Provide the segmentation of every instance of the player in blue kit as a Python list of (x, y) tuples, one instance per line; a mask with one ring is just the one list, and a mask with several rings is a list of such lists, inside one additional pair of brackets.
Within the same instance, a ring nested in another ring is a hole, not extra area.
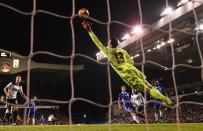
[(36, 109), (37, 109), (35, 104), (35, 100), (38, 98), (34, 97), (33, 96), (33, 100), (32, 98), (29, 102), (28, 108), (29, 107), (28, 113), (27, 124), (31, 123), (30, 122), (30, 119), (32, 121), (32, 125), (35, 125), (35, 117)]
[[(155, 122), (163, 122), (163, 110), (162, 112), (163, 108), (162, 103), (163, 102), (158, 101), (154, 102), (154, 104), (155, 113), (154, 114), (155, 118)], [(152, 85), (162, 94), (168, 97), (168, 96), (165, 89), (161, 86), (160, 85), (159, 81), (158, 80), (154, 80), (153, 82), (152, 80)]]
[(121, 90), (122, 91), (119, 95), (118, 102), (118, 106), (120, 110), (121, 108), (121, 100), (122, 102), (124, 107), (127, 112), (131, 112), (130, 113), (133, 119), (136, 123), (140, 123), (140, 121), (138, 119), (136, 114), (137, 112), (135, 108), (131, 102), (131, 96), (127, 91), (126, 93), (126, 88), (127, 87), (123, 86), (122, 85)]

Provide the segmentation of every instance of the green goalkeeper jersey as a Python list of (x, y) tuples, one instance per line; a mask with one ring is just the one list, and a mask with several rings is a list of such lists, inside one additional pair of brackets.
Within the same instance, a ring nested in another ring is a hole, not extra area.
[(134, 66), (134, 62), (133, 60), (126, 51), (120, 48), (108, 48), (103, 45), (98, 39), (96, 35), (91, 31), (89, 32), (88, 32), (91, 38), (96, 45), (103, 53), (108, 58), (110, 62), (112, 67), (118, 74), (131, 88), (135, 88), (141, 91), (143, 91), (143, 89), (147, 84), (145, 80), (146, 78), (146, 76)]

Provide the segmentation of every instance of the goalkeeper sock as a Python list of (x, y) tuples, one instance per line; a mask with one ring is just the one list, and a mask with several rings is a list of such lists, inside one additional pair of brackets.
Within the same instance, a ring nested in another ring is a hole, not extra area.
[(171, 105), (172, 104), (171, 100), (160, 93), (157, 89), (153, 88), (151, 89), (150, 90), (150, 95), (154, 98), (160, 100), (165, 104), (167, 105)]

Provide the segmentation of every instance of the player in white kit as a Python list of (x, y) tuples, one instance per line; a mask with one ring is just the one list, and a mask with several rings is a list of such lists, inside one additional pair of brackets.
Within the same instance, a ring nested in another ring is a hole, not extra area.
[(18, 109), (17, 108), (12, 106), (12, 104), (18, 104), (17, 99), (17, 93), (19, 92), (22, 97), (27, 100), (28, 100), (28, 99), (24, 93), (23, 92), (21, 83), (21, 79), (22, 79), (20, 75), (17, 75), (15, 81), (15, 83), (11, 82), (4, 88), (4, 91), (6, 95), (7, 100), (8, 104), (7, 102), (7, 107), (5, 115), (5, 120), (6, 120), (8, 124), (15, 124), (18, 113)]
[(131, 101), (133, 104), (133, 105), (137, 111), (137, 113), (141, 115), (140, 111), (141, 111), (144, 105), (144, 103), (145, 99), (142, 94), (135, 89), (132, 89), (131, 100)]

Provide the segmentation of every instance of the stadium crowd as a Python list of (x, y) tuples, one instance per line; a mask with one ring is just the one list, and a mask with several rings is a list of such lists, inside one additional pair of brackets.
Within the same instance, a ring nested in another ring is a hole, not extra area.
[[(181, 104), (179, 107), (178, 112), (179, 110), (179, 117), (180, 123), (198, 123), (203, 122), (203, 106), (192, 104)], [(164, 108), (163, 111), (163, 117), (162, 121), (159, 121), (159, 123), (176, 123), (177, 121), (176, 110), (174, 107), (173, 109), (169, 108)], [(112, 120), (112, 123), (117, 124), (125, 124), (134, 123), (134, 121), (132, 119), (130, 114), (126, 112), (125, 113), (119, 114), (114, 116)], [(149, 105), (146, 109), (147, 115), (147, 122), (150, 123), (156, 123), (155, 121), (154, 114), (154, 110), (153, 106)], [(141, 123), (145, 123), (146, 121), (145, 119), (141, 119)]]
[[(69, 119), (60, 111), (54, 111), (51, 109), (39, 109), (37, 113), (36, 112), (36, 116), (35, 118), (36, 120), (35, 124), (38, 125), (62, 125), (69, 124)], [(23, 110), (20, 110), (17, 119), (16, 125), (22, 125), (23, 123)], [(0, 113), (1, 116), (0, 121), (0, 125), (4, 125), (8, 124), (4, 121), (4, 116), (5, 110), (1, 110)]]
[[(69, 120), (66, 113), (65, 112), (59, 109), (39, 109), (36, 114), (36, 125), (48, 125), (46, 124), (60, 125), (69, 124)], [(203, 106), (192, 104), (181, 104), (179, 107), (178, 112), (179, 110), (179, 119), (181, 123), (198, 123), (203, 122)], [(112, 124), (135, 124), (131, 116), (128, 112), (122, 112), (122, 113), (112, 116), (112, 121), (111, 119)], [(176, 109), (166, 108), (164, 108), (163, 111), (163, 117), (162, 121), (157, 122), (159, 123), (175, 123), (177, 122)], [(147, 122), (150, 123), (156, 123), (154, 116), (154, 109), (152, 105), (148, 105), (146, 109), (147, 115)], [(23, 110), (21, 110), (19, 111), (19, 115), (17, 118), (17, 125), (22, 125), (23, 123)], [(0, 114), (1, 118), (0, 119), (0, 125), (6, 125), (6, 123), (4, 121), (4, 116), (5, 110), (1, 109)], [(145, 118), (140, 118), (140, 123), (146, 123), (146, 122)], [(86, 124), (84, 123), (80, 123), (74, 122), (74, 124)], [(144, 114), (144, 111), (141, 112)], [(105, 122), (108, 123), (108, 120)], [(52, 116), (54, 117), (49, 117)]]

